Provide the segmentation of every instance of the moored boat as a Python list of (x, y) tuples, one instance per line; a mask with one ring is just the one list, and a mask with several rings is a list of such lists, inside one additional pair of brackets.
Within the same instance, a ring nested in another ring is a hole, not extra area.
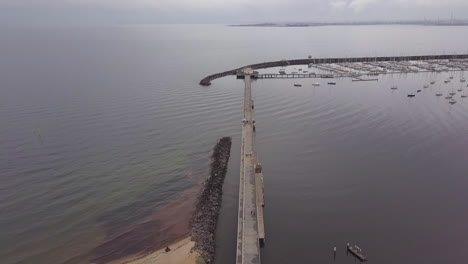
[(357, 246), (358, 245), (350, 246), (348, 242), (347, 247), (347, 251), (349, 252), (362, 262), (363, 262), (367, 261), (367, 257), (363, 254), (362, 249)]

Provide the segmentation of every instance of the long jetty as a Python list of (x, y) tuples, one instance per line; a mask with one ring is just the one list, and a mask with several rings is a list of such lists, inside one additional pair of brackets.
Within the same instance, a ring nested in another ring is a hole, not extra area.
[(254, 148), (255, 130), (255, 121), (253, 118), (253, 101), (251, 95), (251, 79), (252, 69), (244, 69), (243, 72), (245, 76), (244, 80), (245, 84), (244, 103), (244, 107), (242, 125), (242, 132), (240, 170), (239, 203), (236, 264), (260, 264), (260, 246), (264, 243), (265, 239), (263, 216), (263, 208), (264, 204), (263, 193), (263, 177), (261, 164), (258, 163)]
[(416, 61), (439, 60), (447, 60), (468, 59), (468, 54), (454, 54), (450, 55), (431, 55), (409, 56), (366, 57), (335, 58), (314, 58), (304, 59), (284, 60), (260, 63), (249, 65), (215, 74), (210, 75), (202, 79), (199, 84), (203, 86), (207, 86), (211, 85), (211, 81), (220, 78), (231, 75), (236, 75), (246, 68), (254, 69), (261, 69), (275, 67), (282, 67), (292, 65), (324, 64), (329, 63), (343, 63), (348, 62), (352, 63), (357, 62), (378, 62), (393, 61), (397, 62), (406, 61)]

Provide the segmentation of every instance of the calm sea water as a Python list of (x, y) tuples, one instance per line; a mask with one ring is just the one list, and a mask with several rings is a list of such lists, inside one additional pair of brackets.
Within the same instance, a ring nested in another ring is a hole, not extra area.
[[(35, 29), (1, 29), (0, 48), (0, 251), (0, 263), (86, 263), (103, 252), (95, 249), (137, 229), (140, 223), (155, 221), (155, 227), (145, 230), (151, 235), (164, 237), (187, 222), (187, 208), (166, 206), (185, 198), (184, 194), (207, 176), (211, 148), (220, 136), (233, 136), (233, 147), (218, 230), (218, 263), (234, 263), (235, 251), (243, 83), (230, 77), (214, 81), (211, 87), (199, 87), (198, 81), (206, 75), (252, 63), (289, 58), (319, 57), (467, 53), (468, 27), (376, 26), (298, 28), (240, 28), (217, 25), (152, 25), (101, 28)], [(293, 80), (259, 80), (253, 84), (257, 130), (256, 148), (264, 167), (266, 207), (265, 211), (267, 242), (262, 254), (262, 263), (351, 263), (355, 261), (344, 253), (347, 242), (360, 244), (372, 263), (465, 263), (468, 258), (468, 214), (466, 209), (468, 178), (468, 100), (459, 99), (453, 106), (435, 95), (437, 88), (446, 92), (459, 86), (457, 73), (452, 84), (440, 85), (449, 73), (381, 76), (378, 82), (354, 82), (340, 78), (335, 86), (312, 87), (313, 79), (301, 81), (303, 87), (293, 87)], [(410, 99), (405, 95), (433, 79), (438, 83)], [(149, 246), (143, 243), (126, 253), (134, 253)], [(169, 216), (162, 216), (161, 208), (174, 208)], [(338, 247), (337, 259), (333, 260), (332, 249)], [(389, 90), (396, 83), (399, 90)]]

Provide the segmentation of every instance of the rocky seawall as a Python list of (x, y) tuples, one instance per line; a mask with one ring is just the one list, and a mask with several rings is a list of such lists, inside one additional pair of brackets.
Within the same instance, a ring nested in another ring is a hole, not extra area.
[(218, 141), (213, 150), (211, 161), (210, 175), (206, 180), (197, 200), (196, 209), (192, 219), (191, 226), (192, 226), (191, 233), (192, 239), (195, 243), (194, 250), (198, 252), (205, 262), (209, 264), (213, 262), (216, 244), (215, 241), (215, 233), (222, 197), (222, 190), (223, 184), (227, 171), (232, 141), (231, 137), (223, 137)]

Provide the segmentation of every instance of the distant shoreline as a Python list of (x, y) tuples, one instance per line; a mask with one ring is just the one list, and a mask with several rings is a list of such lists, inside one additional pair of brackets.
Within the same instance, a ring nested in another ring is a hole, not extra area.
[(395, 21), (391, 22), (317, 22), (295, 23), (265, 23), (243, 24), (238, 24), (226, 25), (232, 27), (309, 27), (332, 26), (366, 26), (389, 25), (406, 25), (410, 26), (414, 25), (421, 26), (468, 26), (468, 21), (402, 21), (400, 22)]

